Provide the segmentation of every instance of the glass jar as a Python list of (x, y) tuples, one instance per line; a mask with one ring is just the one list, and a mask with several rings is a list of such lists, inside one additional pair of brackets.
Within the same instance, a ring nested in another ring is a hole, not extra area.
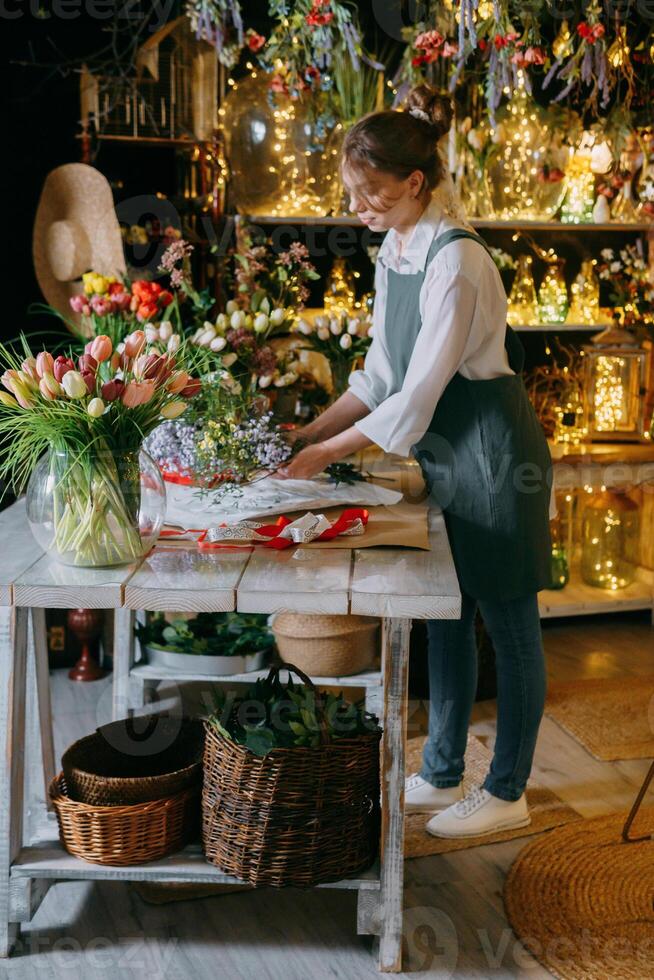
[(165, 517), (166, 503), (165, 487), (159, 468), (145, 451), (114, 454), (109, 451), (53, 450), (40, 459), (31, 475), (27, 490), (27, 516), (33, 535), (41, 547), (62, 563), (82, 567), (103, 567), (127, 564), (139, 559), (149, 551), (157, 540)]
[(581, 573), (584, 582), (595, 587), (613, 591), (626, 587), (634, 581), (639, 559), (640, 522), (638, 506), (623, 491), (607, 490), (593, 497), (584, 507), (582, 519), (582, 540)]
[(339, 122), (327, 130), (315, 116), (309, 99), (293, 99), (281, 93), (271, 93), (270, 76), (263, 72), (256, 72), (233, 86), (225, 101), (221, 116), (230, 171), (230, 189), (239, 213), (251, 215), (295, 216), (312, 215), (324, 216), (339, 207), (342, 194), (339, 168), (340, 150), (344, 133), (343, 127)]

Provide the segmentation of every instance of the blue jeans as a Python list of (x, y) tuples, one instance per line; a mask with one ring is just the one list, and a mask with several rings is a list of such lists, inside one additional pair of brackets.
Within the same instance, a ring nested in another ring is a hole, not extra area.
[(495, 796), (512, 802), (522, 795), (531, 769), (538, 730), (543, 711), (546, 688), (544, 655), (536, 594), (506, 601), (476, 600), (466, 595), (462, 596), (461, 620), (434, 620), (427, 623), (430, 691), (429, 732), (423, 754), (422, 777), (436, 787), (458, 786), (463, 776), (468, 727), (477, 685), (477, 652), (474, 624), (477, 604), (495, 649), (498, 693), (497, 702), (497, 733), (492, 765), (482, 786)]

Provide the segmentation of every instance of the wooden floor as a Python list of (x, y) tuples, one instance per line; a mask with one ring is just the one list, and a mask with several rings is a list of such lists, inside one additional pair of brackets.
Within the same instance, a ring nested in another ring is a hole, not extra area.
[[(277, 891), (262, 889), (161, 906), (145, 904), (128, 884), (73, 882), (54, 885), (23, 937), (24, 953), (0, 964), (0, 977), (56, 980), (77, 975), (86, 980), (224, 980), (265, 980), (371, 979), (377, 975), (367, 939), (355, 936), (355, 894), (341, 891)], [(504, 916), (501, 893), (505, 873), (528, 839), (437, 856), (409, 860), (406, 867), (405, 914), (409, 956), (404, 968), (414, 976), (469, 978), (549, 977), (520, 950)], [(654, 639), (647, 615), (633, 614), (546, 622), (544, 631), (550, 679), (653, 674), (654, 670)], [(628, 808), (648, 766), (646, 761), (600, 763), (549, 719), (543, 720), (533, 776), (588, 817)], [(57, 754), (78, 737), (110, 719), (109, 683), (72, 684), (60, 670), (53, 677)], [(494, 702), (476, 705), (473, 731), (493, 736)]]

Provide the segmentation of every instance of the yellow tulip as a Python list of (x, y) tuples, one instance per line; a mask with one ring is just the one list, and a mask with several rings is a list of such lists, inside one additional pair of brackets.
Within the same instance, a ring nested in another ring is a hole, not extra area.
[(18, 404), (16, 400), (12, 395), (7, 392), (0, 392), (0, 402), (7, 407), (12, 408), (17, 408)]
[(161, 415), (168, 420), (172, 420), (178, 418), (187, 409), (187, 403), (183, 401), (172, 401), (161, 409)]

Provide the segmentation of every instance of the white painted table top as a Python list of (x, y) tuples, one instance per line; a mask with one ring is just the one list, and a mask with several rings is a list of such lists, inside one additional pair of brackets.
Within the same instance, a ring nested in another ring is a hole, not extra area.
[(83, 569), (62, 565), (42, 553), (33, 538), (26, 519), (24, 501), (19, 501), (0, 514), (4, 555), (0, 567), (0, 604), (54, 608), (120, 608), (179, 611), (222, 611), (331, 613), (420, 618), (457, 618), (460, 613), (460, 592), (442, 516), (438, 512), (430, 515), (430, 552), (393, 548), (303, 550), (299, 547), (281, 551), (272, 550), (199, 552), (159, 544), (140, 564), (111, 569)]

